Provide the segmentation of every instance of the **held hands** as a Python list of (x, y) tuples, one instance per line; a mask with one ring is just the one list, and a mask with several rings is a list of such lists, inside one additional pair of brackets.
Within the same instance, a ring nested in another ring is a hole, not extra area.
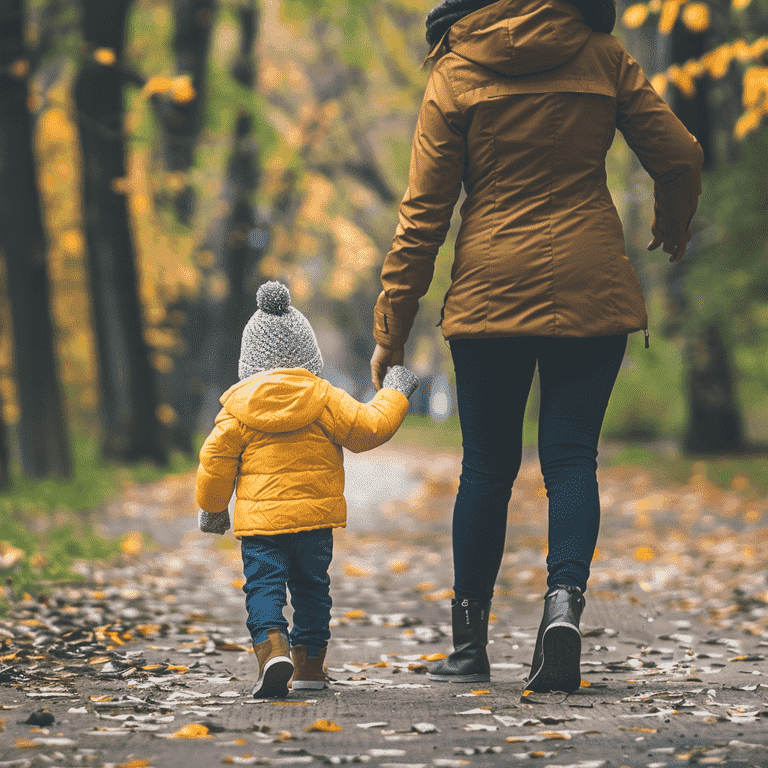
[(691, 238), (691, 230), (689, 227), (684, 238), (672, 238), (661, 233), (656, 226), (655, 221), (651, 226), (653, 238), (648, 247), (649, 252), (662, 245), (662, 249), (665, 253), (670, 254), (669, 262), (676, 262), (682, 259), (686, 251), (688, 242)]
[(223, 535), (231, 526), (228, 509), (218, 513), (209, 513), (202, 509), (198, 510), (198, 521), (199, 529), (204, 532), (213, 533)]
[(388, 368), (394, 366), (402, 365), (404, 361), (404, 349), (389, 349), (377, 344), (371, 359), (370, 365), (371, 365), (372, 382), (377, 392), (382, 388), (384, 379)]

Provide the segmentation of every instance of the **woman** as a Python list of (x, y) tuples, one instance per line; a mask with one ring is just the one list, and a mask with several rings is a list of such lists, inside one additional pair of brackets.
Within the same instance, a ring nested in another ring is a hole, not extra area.
[(648, 346), (647, 317), (639, 280), (624, 251), (623, 230), (606, 184), (605, 158), (617, 127), (654, 181), (655, 205), (650, 251), (660, 246), (675, 262), (684, 256), (701, 186), (702, 150), (656, 92), (617, 38), (611, 36), (616, 14), (614, 0), (446, 0), (427, 17), (427, 38), (434, 63), (414, 135), (409, 179), (392, 248), (382, 267), (382, 290), (375, 309), (372, 380), (378, 390), (388, 367), (403, 363), (404, 348), (419, 302), (431, 282), (435, 257), (444, 240), (463, 183), (466, 192), (449, 288), (440, 320), (453, 357), (464, 454), (453, 520), (455, 598), (452, 603), (454, 653), (429, 671), (432, 681), (481, 682), (491, 679), (486, 647), (490, 602), (503, 553), (508, 501), (521, 461), (524, 411), (536, 363), (540, 373), (539, 456), (549, 501), (548, 588), (527, 687), (536, 691), (575, 691), (580, 683), (580, 617), (599, 525), (599, 501), (596, 474), (597, 442), (608, 400), (625, 352), (628, 334), (643, 329)]

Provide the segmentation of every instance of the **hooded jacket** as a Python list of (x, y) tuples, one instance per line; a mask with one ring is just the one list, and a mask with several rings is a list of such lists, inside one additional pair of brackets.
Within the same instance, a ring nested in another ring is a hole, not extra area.
[(623, 229), (606, 183), (605, 157), (618, 128), (654, 182), (655, 224), (660, 232), (673, 237), (686, 234), (701, 191), (702, 148), (654, 90), (640, 68), (615, 36), (591, 31), (577, 7), (562, 0), (500, 0), (455, 22), (429, 55), (435, 62), (428, 82), (413, 140), (408, 188), (402, 201), (393, 245), (382, 267), (382, 291), (375, 307), (374, 338), (390, 350), (405, 345), (419, 304), (431, 281), (436, 255), (444, 240), (463, 184), (465, 192), (449, 287), (442, 312), (442, 331), (446, 339), (505, 336), (596, 336), (621, 334), (647, 328), (647, 317), (640, 282), (625, 253)]
[(226, 510), (236, 484), (234, 519), (234, 536), (267, 535), (346, 526), (346, 506), (344, 491), (343, 446), (356, 453), (379, 447), (394, 435), (408, 411), (408, 397), (394, 389), (382, 388), (368, 404), (361, 404), (344, 391), (302, 369), (280, 369), (255, 374), (230, 388), (221, 397), (222, 409), (216, 419), (214, 428), (202, 447), (196, 483), (196, 501), (200, 508), (212, 514)]

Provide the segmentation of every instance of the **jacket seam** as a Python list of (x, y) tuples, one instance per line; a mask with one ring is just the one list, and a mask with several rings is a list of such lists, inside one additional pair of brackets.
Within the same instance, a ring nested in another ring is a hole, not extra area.
[(557, 308), (555, 282), (555, 258), (552, 227), (554, 203), (553, 199), (554, 195), (554, 180), (556, 171), (557, 155), (557, 131), (556, 127), (558, 124), (557, 116), (559, 104), (559, 99), (553, 96), (554, 108), (554, 118), (551, 122), (552, 128), (551, 141), (552, 139), (552, 161), (548, 196), (549, 200), (548, 224), (549, 236), (548, 245), (550, 258), (551, 272), (550, 299), (552, 306), (552, 315), (553, 335), (558, 336), (558, 327)]

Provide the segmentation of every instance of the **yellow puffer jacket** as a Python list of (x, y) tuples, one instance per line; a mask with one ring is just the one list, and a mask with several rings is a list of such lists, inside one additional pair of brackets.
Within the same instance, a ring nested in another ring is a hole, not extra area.
[(344, 491), (343, 446), (356, 453), (379, 447), (394, 435), (408, 411), (408, 398), (391, 388), (382, 388), (368, 404), (361, 404), (344, 391), (302, 369), (283, 369), (256, 374), (231, 387), (221, 397), (222, 409), (216, 419), (215, 427), (201, 449), (196, 485), (196, 500), (199, 507), (212, 514), (226, 510), (236, 484), (237, 490), (234, 518), (234, 536), (266, 535), (346, 526), (346, 506)]

